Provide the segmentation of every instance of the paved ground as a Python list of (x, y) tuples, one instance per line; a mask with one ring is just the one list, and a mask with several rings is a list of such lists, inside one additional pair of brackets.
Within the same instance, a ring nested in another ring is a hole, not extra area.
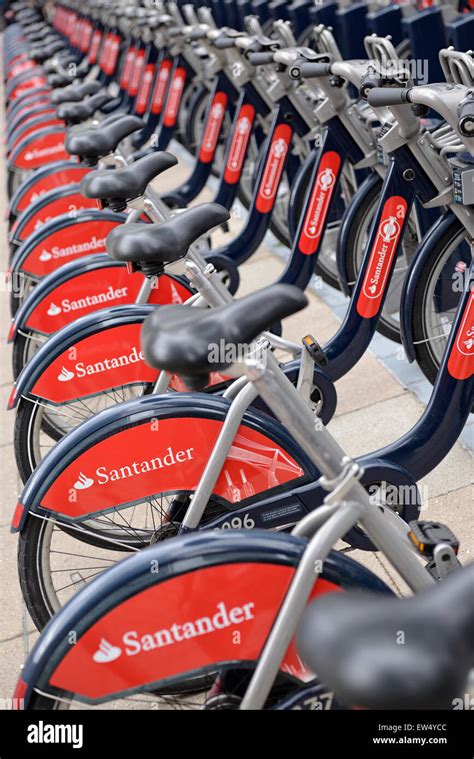
[[(407, 387), (393, 375), (395, 364), (387, 368), (372, 353), (368, 353), (347, 377), (338, 382), (339, 407), (330, 429), (349, 454), (355, 455), (373, 450), (395, 439), (411, 428), (423, 412), (424, 406), (415, 392), (427, 394), (425, 385), (413, 387), (421, 376), (412, 375)], [(2, 497), (0, 501), (0, 550), (1, 572), (0, 595), (0, 700), (10, 696), (23, 662), (37, 635), (22, 603), (17, 577), (16, 558), (16, 538), (9, 533), (9, 522), (20, 491), (13, 454), (13, 415), (4, 411), (11, 386), (10, 351), (4, 340), (0, 343), (0, 444), (2, 468)], [(471, 424), (463, 439), (465, 445), (457, 444), (446, 459), (420, 483), (425, 503), (423, 513), (425, 517), (446, 521), (462, 540), (462, 557), (465, 562), (474, 560), (474, 524), (473, 467), (471, 455), (465, 446), (473, 443), (473, 428)], [(285, 336), (297, 341), (305, 333), (312, 332), (322, 344), (337, 330), (343, 306), (342, 300), (325, 291), (309, 294), (310, 305), (285, 323)], [(268, 242), (243, 268), (240, 295), (274, 282), (282, 268), (281, 248), (275, 252), (274, 241)], [(7, 263), (6, 226), (3, 221), (6, 203), (4, 166), (0, 163), (2, 259), (1, 269), (5, 270)], [(160, 186), (162, 190), (177, 186), (190, 169), (182, 161), (180, 166), (167, 174)], [(393, 573), (387, 574), (382, 561), (372, 555), (353, 553), (388, 581)], [(0, 292), (0, 315), (2, 334), (6, 335), (9, 322), (8, 295), (3, 287)], [(382, 360), (399, 355), (387, 341), (377, 338), (374, 342), (375, 348)], [(232, 231), (238, 228), (239, 219), (233, 218)], [(204, 192), (200, 199), (210, 198), (212, 193)]]

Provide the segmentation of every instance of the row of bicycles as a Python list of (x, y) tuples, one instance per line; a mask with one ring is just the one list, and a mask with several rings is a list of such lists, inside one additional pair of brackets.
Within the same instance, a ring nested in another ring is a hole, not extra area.
[[(291, 22), (277, 16), (261, 24), (264, 2), (247, 3), (242, 25), (218, 24), (219, 4), (129, 3), (18, 0), (8, 7), (4, 46), (8, 168), (11, 326), (14, 384), (8, 406), (16, 414), (14, 450), (24, 489), (13, 512), (12, 529), (18, 536), (18, 569), (24, 602), (40, 634), (18, 680), (15, 696), (26, 710), (104, 707), (254, 710), (335, 709), (449, 709), (473, 689), (469, 674), (474, 664), (474, 565), (462, 567), (457, 557), (459, 541), (447, 525), (422, 519), (418, 481), (438, 466), (456, 444), (473, 407), (474, 329), (474, 54), (450, 46), (439, 51), (440, 79), (420, 81), (420, 67), (386, 36), (366, 35), (363, 57), (344, 57), (331, 27), (317, 23), (298, 41)], [(432, 385), (430, 401), (414, 427), (387, 446), (353, 459), (326, 429), (337, 408), (337, 384), (364, 356), (376, 331), (401, 344)], [(316, 325), (296, 343), (283, 338), (282, 322), (307, 306), (305, 292), (315, 274), (347, 296), (347, 314), (328, 344), (319, 344)], [(256, 253), (269, 231), (287, 248), (285, 268), (277, 283), (236, 298), (243, 264)], [(381, 554), (414, 595), (399, 599), (381, 579), (346, 553), (351, 547)], [(188, 178), (174, 190), (160, 191), (161, 176), (178, 163), (173, 151), (193, 157)], [(230, 235), (229, 219), (237, 202), (243, 210), (240, 228)], [(204, 188), (212, 188), (213, 201), (193, 204)]]

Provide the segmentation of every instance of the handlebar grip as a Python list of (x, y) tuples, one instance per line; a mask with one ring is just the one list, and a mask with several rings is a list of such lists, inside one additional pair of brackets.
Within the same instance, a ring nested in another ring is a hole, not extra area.
[(409, 96), (410, 88), (395, 88), (391, 87), (383, 88), (376, 87), (368, 91), (367, 97), (369, 104), (375, 107), (391, 106), (403, 104), (410, 102)]
[(383, 87), (384, 80), (380, 77), (373, 74), (368, 74), (362, 78), (359, 90), (359, 94), (363, 99), (367, 100), (369, 92), (374, 89)]
[(331, 63), (325, 62), (304, 62), (304, 63), (292, 65), (289, 69), (289, 76), (293, 79), (305, 78), (305, 79), (321, 77), (329, 75), (331, 72)]
[(223, 36), (218, 38), (214, 40), (213, 44), (216, 48), (221, 50), (228, 49), (234, 47), (235, 39), (231, 37), (227, 37)]
[(470, 138), (474, 137), (474, 90), (468, 94), (468, 95), (460, 104), (458, 108), (458, 124), (459, 132), (464, 136)]
[(196, 41), (202, 39), (206, 36), (206, 31), (202, 29), (197, 28), (192, 30), (189, 35), (187, 35), (188, 39), (192, 41)]
[(248, 61), (254, 66), (268, 65), (274, 62), (274, 51), (266, 51), (264, 52), (253, 52), (248, 54), (247, 57)]

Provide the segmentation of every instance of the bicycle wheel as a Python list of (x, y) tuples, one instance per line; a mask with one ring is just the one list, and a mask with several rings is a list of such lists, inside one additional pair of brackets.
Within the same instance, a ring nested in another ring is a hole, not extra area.
[(436, 378), (460, 298), (465, 287), (473, 284), (468, 282), (471, 259), (471, 251), (468, 234), (460, 221), (454, 219), (433, 249), (421, 272), (417, 282), (413, 301), (412, 322), (413, 345), (417, 362), (427, 379), (433, 384)]
[(191, 149), (189, 130), (188, 127), (190, 110), (193, 100), (200, 89), (197, 85), (190, 83), (185, 88), (182, 97), (177, 119), (177, 127), (175, 137), (193, 156), (195, 154)]
[[(20, 532), (19, 563), (25, 601), (36, 624), (41, 627), (68, 599), (72, 592), (124, 555), (174, 536), (206, 467), (230, 406), (224, 399), (200, 395), (191, 401), (174, 393), (129, 402), (108, 410), (77, 429), (73, 435), (60, 441), (36, 472), (39, 512), (34, 506)], [(309, 466), (281, 427), (268, 418), (253, 416), (242, 423), (223, 465), (215, 471), (216, 480), (200, 522), (200, 527), (235, 508), (242, 508), (256, 496), (285, 492), (290, 483), (305, 481)], [(238, 518), (236, 526), (251, 527), (253, 523)], [(56, 467), (54, 481), (50, 480), (51, 467)]]
[(94, 396), (60, 404), (51, 404), (35, 399), (22, 398), (19, 402), (15, 421), (14, 446), (17, 467), (21, 479), (24, 484), (47, 454), (57, 442), (83, 422), (94, 417), (101, 411), (123, 402), (147, 395), (152, 392), (153, 383), (140, 383), (139, 384), (116, 387)]
[(12, 355), (12, 369), (14, 381), (16, 380), (23, 369), (28, 363), (47, 338), (43, 335), (30, 333), (17, 334), (13, 344)]
[[(95, 519), (76, 525), (72, 525), (53, 518), (32, 517), (20, 535), (18, 550), (18, 563), (20, 587), (29, 613), (36, 627), (41, 630), (49, 621), (81, 587), (85, 587), (93, 578), (125, 557), (149, 546), (176, 536), (180, 523), (168, 521), (169, 509), (182, 494), (168, 492), (125, 509), (115, 509)], [(222, 507), (215, 501), (207, 506), (205, 521), (212, 519), (222, 513)]]
[[(170, 706), (180, 704), (181, 708), (232, 709), (238, 706), (306, 545), (306, 541), (279, 533), (259, 532), (212, 533), (182, 536), (170, 543), (153, 546), (111, 568), (77, 596), (74, 603), (60, 611), (46, 645), (41, 641), (24, 668), (19, 686), (26, 697), (26, 709), (91, 706), (123, 708), (125, 702), (151, 708), (150, 699), (156, 699), (173, 688), (178, 692), (184, 682), (189, 686), (200, 677), (213, 676), (213, 689), (189, 700), (172, 701)], [(309, 600), (329, 592), (357, 587), (385, 594), (390, 592), (383, 582), (348, 557), (332, 552), (325, 560), (322, 575), (315, 580)], [(264, 708), (271, 708), (290, 696), (291, 702), (286, 708), (295, 708), (293, 699), (307, 687), (318, 688), (318, 682), (299, 659), (292, 640)], [(76, 645), (71, 646), (67, 635), (73, 629)], [(150, 572), (152, 564), (161, 567), (159, 572)]]
[[(100, 708), (106, 708), (123, 711), (136, 710), (180, 710), (238, 710), (244, 693), (253, 671), (236, 670), (225, 673), (225, 678), (218, 673), (183, 680), (170, 689), (162, 685), (155, 693), (146, 691), (112, 700)], [(32, 694), (28, 707), (29, 711), (48, 711), (90, 709), (91, 705), (86, 705), (75, 699), (75, 695), (68, 693), (58, 693), (53, 697), (36, 691)], [(270, 703), (277, 702), (278, 696), (272, 696)]]

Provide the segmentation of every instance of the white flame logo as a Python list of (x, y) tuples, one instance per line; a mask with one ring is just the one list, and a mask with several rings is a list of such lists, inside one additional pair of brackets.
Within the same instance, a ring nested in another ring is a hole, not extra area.
[(102, 638), (100, 642), (98, 650), (93, 654), (93, 661), (97, 663), (108, 663), (113, 661), (120, 657), (122, 652), (120, 648), (109, 643), (106, 639)]
[(55, 316), (60, 314), (63, 310), (59, 307), (53, 302), (52, 301), (47, 312), (47, 315), (51, 316)]
[(69, 370), (65, 367), (63, 366), (61, 371), (57, 378), (59, 382), (67, 382), (69, 381), (75, 376), (74, 373)]
[(84, 490), (90, 488), (94, 483), (93, 479), (85, 475), (81, 472), (78, 477), (78, 478), (74, 484), (74, 488), (80, 490)]

